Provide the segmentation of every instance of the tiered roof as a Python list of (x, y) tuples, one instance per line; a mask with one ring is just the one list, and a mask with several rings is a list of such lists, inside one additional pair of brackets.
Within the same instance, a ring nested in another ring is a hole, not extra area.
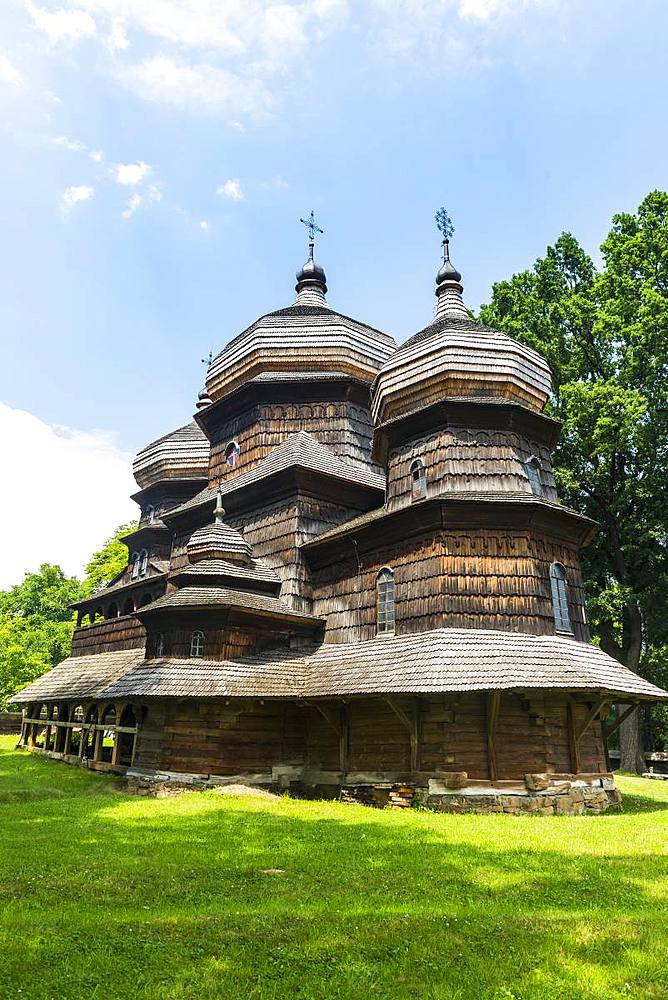
[(133, 463), (134, 476), (140, 488), (146, 488), (164, 480), (176, 479), (183, 480), (206, 479), (208, 475), (209, 442), (198, 425), (194, 421), (161, 437), (139, 451)]

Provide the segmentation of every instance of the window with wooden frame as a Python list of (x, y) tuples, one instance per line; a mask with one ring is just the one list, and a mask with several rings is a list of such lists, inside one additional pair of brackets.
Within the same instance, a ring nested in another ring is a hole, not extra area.
[(568, 602), (567, 576), (565, 567), (561, 563), (555, 562), (550, 565), (550, 577), (555, 628), (557, 631), (573, 633), (569, 612)]
[(203, 631), (199, 630), (194, 630), (191, 635), (190, 656), (193, 657), (202, 657), (204, 652), (204, 643), (205, 637)]
[(236, 441), (232, 441), (228, 443), (225, 452), (225, 461), (230, 467), (234, 468), (238, 463), (240, 455), (240, 447)]
[(150, 524), (153, 523), (155, 516), (155, 507), (152, 505), (148, 505), (145, 510), (144, 515), (146, 522)]
[(386, 567), (379, 572), (377, 578), (377, 634), (392, 634), (395, 630), (394, 576), (393, 570)]
[(138, 575), (142, 576), (146, 574), (148, 566), (148, 553), (147, 549), (143, 549), (139, 556), (139, 564)]
[(411, 498), (412, 502), (418, 501), (426, 498), (427, 491), (426, 488), (426, 472), (425, 467), (421, 459), (417, 458), (412, 463), (410, 467), (411, 483)]
[(155, 654), (158, 658), (165, 655), (165, 634), (161, 632), (156, 635)]
[(541, 473), (542, 469), (540, 461), (537, 457), (532, 455), (524, 463), (526, 472), (532, 493), (541, 497), (544, 493)]
[(131, 578), (134, 579), (139, 576), (140, 554), (136, 551), (132, 553), (130, 564), (132, 568), (131, 573)]

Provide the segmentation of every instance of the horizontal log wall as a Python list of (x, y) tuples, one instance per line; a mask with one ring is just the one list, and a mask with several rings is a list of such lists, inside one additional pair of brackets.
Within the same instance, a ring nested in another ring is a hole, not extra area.
[[(365, 408), (347, 401), (320, 404), (306, 403), (257, 404), (223, 422), (214, 432), (211, 444), (209, 475), (212, 482), (229, 478), (247, 471), (272, 452), (279, 444), (299, 431), (305, 431), (324, 444), (346, 462), (369, 467), (373, 429), (369, 411)], [(233, 468), (225, 460), (225, 451), (230, 441), (236, 441), (240, 449), (239, 460)]]
[(396, 631), (402, 633), (449, 627), (507, 629), (535, 634), (554, 634), (554, 623), (549, 568), (554, 560), (564, 563), (568, 577), (569, 609), (576, 638), (587, 640), (581, 577), (575, 548), (548, 537), (519, 531), (500, 534), (487, 529), (463, 532), (447, 531), (416, 536), (395, 546), (379, 547), (377, 551), (361, 553), (359, 566), (351, 543), (349, 556), (313, 573), (313, 614), (327, 617), (326, 642), (349, 642), (372, 638), (376, 632), (376, 577), (381, 568), (388, 566), (394, 570)]
[(163, 655), (176, 658), (190, 658), (191, 643), (193, 631), (198, 629), (204, 632), (203, 659), (232, 660), (258, 652), (270, 647), (277, 650), (289, 648), (289, 632), (276, 626), (272, 628), (269, 624), (246, 629), (237, 627), (220, 627), (220, 612), (216, 621), (216, 612), (203, 612), (197, 615), (189, 615), (187, 621), (179, 623), (170, 618), (166, 626), (156, 624), (151, 626), (147, 640), (147, 655), (152, 658), (156, 655), (158, 636), (160, 632), (164, 637)]
[(146, 631), (143, 625), (132, 615), (125, 615), (117, 618), (108, 619), (74, 630), (71, 656), (89, 655), (116, 650), (141, 648), (145, 645)]
[(303, 764), (305, 756), (304, 712), (292, 702), (236, 702), (212, 701), (182, 703), (168, 709), (161, 766), (167, 770), (224, 775), (263, 773), (271, 771), (272, 766)]
[(388, 507), (395, 508), (412, 502), (410, 466), (415, 459), (421, 459), (425, 467), (427, 496), (448, 492), (525, 492), (531, 495), (531, 489), (523, 462), (533, 455), (539, 459), (542, 469), (541, 475), (545, 498), (556, 501), (557, 494), (549, 450), (536, 441), (532, 441), (514, 432), (473, 429), (451, 426), (421, 436), (393, 449), (388, 456)]
[[(281, 765), (304, 766), (309, 770), (343, 773), (433, 774), (445, 771), (464, 771), (474, 780), (491, 779), (488, 698), (487, 693), (471, 692), (459, 695), (395, 696), (391, 704), (381, 697), (322, 702), (320, 708), (283, 701), (192, 701), (150, 707), (140, 728), (134, 765), (195, 773), (226, 775), (266, 773)], [(569, 745), (568, 694), (550, 692), (529, 696), (503, 691), (491, 742), (495, 759), (495, 780), (523, 780), (526, 773), (573, 773), (576, 769)], [(603, 773), (607, 770), (600, 721), (596, 719), (579, 741), (579, 771)], [(579, 697), (573, 704), (578, 726), (584, 724), (593, 705)]]

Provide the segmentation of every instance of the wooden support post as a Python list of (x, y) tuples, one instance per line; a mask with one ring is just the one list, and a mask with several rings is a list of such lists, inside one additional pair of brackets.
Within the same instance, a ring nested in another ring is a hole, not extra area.
[(419, 699), (413, 699), (410, 716), (404, 711), (394, 698), (386, 696), (386, 702), (409, 733), (411, 762), (410, 767), (412, 772), (417, 772), (420, 767), (420, 708)]
[(496, 781), (498, 774), (498, 769), (496, 756), (495, 735), (499, 712), (501, 691), (491, 691), (487, 693), (486, 704), (486, 718), (488, 761), (489, 778), (492, 782)]
[(349, 746), (349, 727), (348, 714), (345, 705), (337, 712), (318, 701), (309, 702), (320, 714), (337, 735), (339, 743), (339, 768), (343, 774), (347, 769)]
[(589, 713), (582, 725), (578, 728), (576, 738), (578, 743), (579, 743), (587, 730), (607, 705), (607, 701), (604, 700), (597, 703)]
[(65, 728), (65, 734), (64, 738), (63, 751), (64, 755), (69, 755), (71, 752), (71, 745), (72, 727), (69, 723)]
[(116, 728), (114, 731), (114, 741), (112, 750), (111, 761), (111, 765), (117, 766), (119, 761), (120, 751), (120, 747), (121, 735)]
[(569, 699), (567, 703), (567, 724), (569, 743), (569, 749), (572, 773), (576, 774), (580, 772), (580, 758), (578, 738), (576, 733), (575, 710), (575, 704)]

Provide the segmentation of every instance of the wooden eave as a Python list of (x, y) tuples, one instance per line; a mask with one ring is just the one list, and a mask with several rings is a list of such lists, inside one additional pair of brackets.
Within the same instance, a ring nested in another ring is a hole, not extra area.
[(146, 487), (141, 488), (129, 497), (140, 506), (147, 501), (159, 500), (165, 489), (172, 491), (178, 486), (182, 486), (184, 497), (182, 502), (184, 502), (208, 484), (208, 476), (201, 476), (190, 478), (185, 477), (177, 478), (166, 478), (158, 481)]
[[(208, 438), (212, 440), (219, 425), (230, 419), (231, 413), (236, 417), (256, 405), (263, 403), (298, 402), (331, 402), (335, 400), (351, 401), (369, 407), (370, 383), (356, 376), (341, 373), (338, 378), (326, 373), (304, 373), (304, 378), (287, 381), (279, 377), (283, 372), (266, 372), (266, 377), (261, 380), (250, 380), (234, 388), (194, 415), (194, 419)], [(271, 379), (272, 374), (276, 374), (276, 380)]]
[(390, 450), (407, 439), (422, 435), (433, 429), (451, 426), (520, 432), (539, 441), (551, 450), (557, 442), (561, 428), (560, 422), (542, 413), (516, 402), (498, 401), (483, 397), (479, 398), (447, 398), (424, 408), (416, 409), (393, 418), (377, 426), (374, 430), (372, 460), (380, 464), (385, 464)]
[[(271, 500), (285, 499), (299, 494), (336, 501), (345, 506), (371, 508), (384, 499), (384, 489), (305, 467), (296, 464), (287, 468), (268, 473), (263, 477), (233, 488), (234, 479), (228, 481), (230, 486), (222, 498), (228, 515), (249, 511)], [(199, 522), (203, 512), (213, 512), (216, 496), (212, 494), (186, 510), (163, 512), (162, 517), (168, 524), (181, 522), (187, 523), (187, 519), (196, 514)]]
[(339, 550), (349, 553), (350, 538), (354, 538), (361, 550), (373, 551), (410, 536), (426, 532), (452, 529), (485, 528), (499, 531), (530, 528), (535, 531), (548, 533), (580, 547), (590, 541), (597, 529), (596, 522), (567, 508), (528, 494), (525, 498), (511, 498), (501, 495), (477, 496), (473, 497), (459, 494), (442, 494), (392, 510), (384, 507), (353, 519), (301, 545), (300, 549), (314, 568), (330, 564)]
[(171, 531), (161, 518), (156, 518), (155, 522), (141, 524), (135, 529), (120, 538), (121, 542), (131, 549), (134, 541), (140, 538), (150, 538), (166, 540), (171, 539)]
[(251, 624), (255, 621), (277, 625), (282, 625), (292, 630), (311, 632), (325, 629), (325, 619), (298, 613), (291, 614), (287, 611), (253, 608), (235, 603), (232, 598), (227, 604), (217, 600), (209, 602), (205, 600), (196, 605), (175, 605), (155, 607), (148, 605), (135, 611), (132, 615), (139, 619), (144, 625), (148, 625), (152, 619), (158, 619), (163, 616), (168, 617), (173, 624), (181, 620), (192, 621), (193, 616), (210, 620), (215, 617), (216, 624), (222, 626), (233, 624)]
[[(103, 590), (97, 592), (89, 597), (68, 606), (75, 610), (81, 609), (85, 610), (96, 605), (110, 597), (122, 596), (134, 590), (144, 588), (157, 581), (166, 581), (169, 572), (165, 571), (148, 576), (142, 576), (123, 585), (115, 586), (113, 581)], [(125, 568), (119, 576), (126, 572)]]

